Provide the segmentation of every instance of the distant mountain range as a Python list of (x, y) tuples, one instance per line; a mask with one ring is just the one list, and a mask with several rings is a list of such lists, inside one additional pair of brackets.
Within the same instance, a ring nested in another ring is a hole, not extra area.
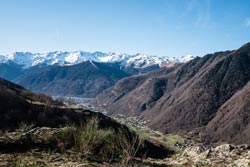
[(150, 72), (165, 66), (172, 66), (188, 61), (194, 57), (189, 55), (178, 60), (176, 59), (170, 59), (166, 57), (150, 56), (143, 54), (134, 54), (136, 55), (123, 54), (95, 52), (94, 53), (78, 51), (79, 52), (52, 52), (44, 54), (37, 53), (35, 54), (28, 52), (18, 52), (4, 56), (0, 56), (0, 77), (13, 81), (33, 91), (46, 93), (52, 95), (61, 96), (94, 97), (104, 90), (114, 85), (119, 80), (122, 78), (133, 75)]
[(149, 121), (148, 125), (152, 128), (167, 133), (189, 134), (189, 136), (195, 136), (196, 139), (199, 138), (204, 142), (211, 143), (221, 142), (238, 143), (246, 143), (250, 144), (249, 138), (250, 130), (250, 93), (249, 89), (250, 73), (250, 42), (236, 50), (221, 52), (206, 55), (201, 58), (196, 58), (186, 63), (170, 68), (165, 67), (152, 72), (140, 75), (124, 78), (119, 81), (112, 87), (104, 91), (97, 96), (97, 102), (112, 112), (121, 113), (128, 115), (138, 115)]
[(112, 53), (92, 52), (94, 53), (80, 51), (74, 52), (62, 52), (56, 51), (54, 52), (44, 53), (16, 52), (15, 53), (3, 56), (0, 55), (0, 63), (7, 63), (10, 61), (22, 66), (25, 69), (39, 65), (39, 66), (60, 65), (73, 65), (87, 61), (101, 62), (106, 63), (119, 63), (121, 67), (131, 66), (135, 68), (143, 68), (154, 65), (164, 66), (167, 64), (175, 62), (182, 63), (190, 60), (194, 57), (190, 55), (184, 56), (179, 59), (165, 57), (153, 56), (138, 53), (138, 54), (131, 55), (124, 53), (122, 54)]

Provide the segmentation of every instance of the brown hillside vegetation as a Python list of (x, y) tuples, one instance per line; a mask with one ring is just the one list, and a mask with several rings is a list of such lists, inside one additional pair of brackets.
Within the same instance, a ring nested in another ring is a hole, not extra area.
[[(185, 64), (179, 66), (172, 70), (165, 68), (145, 75), (132, 77), (123, 79), (114, 86), (101, 94), (97, 97), (97, 101), (104, 105), (110, 110), (114, 112), (121, 112), (125, 114), (134, 114), (143, 116), (145, 119), (150, 120), (149, 126), (157, 130), (168, 133), (180, 133), (189, 131), (198, 132), (207, 126), (207, 130), (203, 132), (203, 136), (211, 136), (206, 142), (214, 141), (219, 142), (246, 143), (250, 142), (249, 138), (242, 135), (249, 130), (249, 105), (244, 98), (235, 98), (237, 104), (245, 104), (245, 107), (240, 110), (236, 107), (228, 108), (231, 113), (238, 113), (233, 116), (230, 114), (230, 119), (223, 118), (219, 124), (228, 126), (216, 126), (216, 133), (207, 134), (211, 129), (218, 118), (223, 106), (231, 101), (227, 102), (232, 96), (246, 85), (250, 79), (250, 43), (248, 43), (237, 50), (232, 51), (220, 52), (209, 54), (201, 58), (197, 58)], [(123, 91), (126, 86), (130, 86), (128, 92)], [(139, 80), (141, 84), (133, 84)], [(245, 139), (238, 140), (241, 136)], [(224, 135), (215, 136), (219, 133)], [(229, 133), (226, 131), (232, 131)]]
[[(229, 136), (228, 141), (233, 142), (233, 141), (237, 141), (239, 143), (249, 143), (250, 135), (250, 84), (249, 82), (246, 86), (233, 95), (228, 101), (221, 106), (213, 120), (209, 122), (209, 123), (206, 127), (205, 131), (204, 136), (205, 141), (209, 142), (215, 142), (219, 140), (225, 136)], [(238, 132), (236, 136), (235, 132)]]

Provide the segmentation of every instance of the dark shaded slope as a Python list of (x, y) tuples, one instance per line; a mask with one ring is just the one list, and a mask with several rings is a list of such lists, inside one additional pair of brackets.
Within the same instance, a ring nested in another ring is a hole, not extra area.
[(99, 93), (115, 84), (118, 80), (124, 77), (128, 76), (128, 74), (122, 71), (113, 64), (108, 64), (100, 63), (89, 61), (83, 63), (71, 66), (52, 66), (46, 67), (36, 70), (29, 72), (16, 80), (16, 84), (17, 83), (31, 90), (39, 92), (43, 92), (51, 95), (70, 96), (95, 97)]
[(46, 95), (42, 94), (36, 94), (29, 91), (20, 86), (1, 78), (0, 79), (0, 87), (1, 103), (0, 107), (2, 107), (1, 110), (4, 110), (4, 106), (8, 106), (11, 108), (19, 108), (13, 104), (11, 104), (11, 100), (7, 100), (9, 99), (13, 99), (12, 100), (27, 102), (31, 103), (35, 102), (41, 104), (47, 104), (55, 106), (63, 106), (63, 104), (61, 102), (55, 101), (50, 97)]
[(206, 127), (204, 133), (203, 131), (202, 136), (205, 142), (209, 143), (210, 142), (221, 142), (226, 141), (231, 143), (235, 143), (239, 144), (244, 143), (250, 144), (250, 88), (250, 84), (249, 82), (246, 86), (233, 95), (227, 102), (222, 105), (216, 114), (216, 116), (210, 121)]
[[(1, 119), (0, 124), (0, 129), (6, 128), (11, 129), (18, 126), (21, 122), (34, 123), (40, 125), (46, 122), (50, 122), (55, 125), (58, 123), (56, 118), (53, 122), (53, 118), (55, 118), (51, 112), (55, 110), (54, 107), (61, 107), (65, 106), (60, 102), (54, 101), (49, 97), (45, 95), (41, 94), (35, 94), (27, 90), (20, 86), (3, 79), (0, 79), (0, 115)], [(50, 117), (43, 114), (50, 113)]]

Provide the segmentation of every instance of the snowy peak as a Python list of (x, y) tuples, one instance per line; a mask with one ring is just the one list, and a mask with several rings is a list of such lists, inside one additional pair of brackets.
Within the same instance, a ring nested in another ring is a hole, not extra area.
[(182, 56), (179, 61), (182, 63), (185, 63), (195, 58), (193, 55), (185, 55), (187, 56)]
[(133, 55), (123, 54), (109, 53), (101, 57), (98, 57), (98, 61), (103, 62), (120, 62), (122, 66), (132, 66), (138, 68), (143, 68), (151, 65), (158, 64), (160, 67), (163, 63), (168, 62), (169, 62), (169, 58), (165, 57), (151, 56), (144, 54), (137, 54)]
[(12, 61), (18, 64), (23, 65), (24, 65), (24, 68), (28, 68), (33, 62), (34, 57), (32, 53), (28, 52), (15, 52), (15, 53), (7, 55), (5, 58), (5, 61)]
[(153, 65), (165, 66), (167, 64), (171, 63), (186, 62), (194, 58), (190, 54), (186, 57), (182, 57), (179, 61), (169, 59), (168, 57), (151, 56), (144, 54), (137, 54), (131, 55), (124, 53), (115, 53), (109, 52), (111, 53), (93, 52), (94, 53), (88, 52), (79, 51), (73, 52), (66, 52), (54, 51), (56, 52), (51, 52), (43, 54), (39, 53), (21, 52), (17, 52), (4, 56), (0, 56), (0, 62), (5, 63), (12, 61), (18, 64), (23, 66), (23, 68), (29, 68), (33, 66), (42, 65), (52, 65), (56, 64), (61, 65), (72, 65), (87, 61), (101, 62), (110, 63), (120, 63), (121, 67), (131, 66), (137, 68), (144, 68)]

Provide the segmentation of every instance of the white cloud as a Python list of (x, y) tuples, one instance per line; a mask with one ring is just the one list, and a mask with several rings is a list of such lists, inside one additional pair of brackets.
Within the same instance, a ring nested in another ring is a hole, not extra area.
[(245, 19), (245, 23), (244, 24), (246, 28), (250, 28), (250, 18), (246, 18), (248, 19)]

